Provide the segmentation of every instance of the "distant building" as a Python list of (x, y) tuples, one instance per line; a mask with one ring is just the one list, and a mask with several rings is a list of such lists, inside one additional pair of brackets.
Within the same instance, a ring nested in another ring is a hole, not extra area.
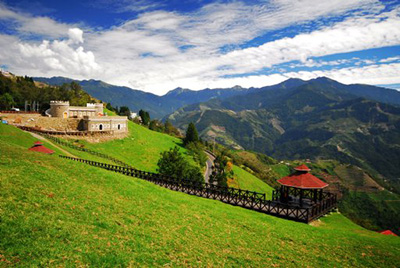
[(82, 106), (70, 106), (69, 101), (50, 101), (50, 109), (46, 111), (46, 114), (52, 117), (65, 118), (63, 119), (74, 118), (80, 118), (82, 119), (79, 124), (79, 130), (86, 131), (95, 132), (110, 131), (121, 132), (125, 132), (129, 130), (127, 124), (128, 118), (125, 116), (105, 116), (103, 112), (103, 103), (87, 103), (86, 107)]
[(92, 117), (86, 116), (83, 118), (82, 125), (84, 130), (93, 131), (91, 132), (100, 131), (110, 131), (123, 132), (127, 131), (127, 118), (122, 116), (112, 116)]
[(70, 106), (69, 102), (67, 101), (51, 101), (50, 104), (50, 108), (48, 113), (51, 117), (74, 118), (82, 118), (86, 116), (103, 116), (103, 104), (101, 103), (87, 103), (86, 107), (82, 106)]

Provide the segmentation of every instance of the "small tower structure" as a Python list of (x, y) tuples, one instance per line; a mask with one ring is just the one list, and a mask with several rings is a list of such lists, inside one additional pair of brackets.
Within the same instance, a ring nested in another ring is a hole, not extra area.
[(52, 117), (68, 118), (69, 116), (69, 115), (68, 111), (70, 106), (69, 101), (50, 101), (50, 113)]

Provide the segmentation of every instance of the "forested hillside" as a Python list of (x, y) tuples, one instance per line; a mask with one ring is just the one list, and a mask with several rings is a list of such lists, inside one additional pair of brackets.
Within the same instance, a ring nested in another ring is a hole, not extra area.
[(0, 110), (8, 110), (13, 107), (24, 109), (26, 100), (28, 103), (39, 102), (40, 106), (38, 110), (43, 111), (49, 108), (49, 104), (51, 100), (60, 100), (69, 101), (71, 105), (86, 106), (86, 103), (92, 102), (93, 100), (89, 94), (82, 90), (81, 86), (73, 82), (69, 83), (65, 83), (59, 86), (50, 86), (43, 84), (35, 84), (32, 78), (26, 76), (22, 77), (16, 76), (12, 78), (6, 77), (0, 74)]

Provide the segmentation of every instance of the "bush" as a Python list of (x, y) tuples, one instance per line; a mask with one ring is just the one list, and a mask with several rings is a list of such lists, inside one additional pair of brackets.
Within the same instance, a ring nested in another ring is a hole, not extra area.
[(188, 154), (192, 156), (195, 161), (202, 167), (204, 167), (208, 158), (204, 151), (204, 145), (203, 145), (199, 142), (190, 142), (185, 146), (188, 150)]
[(183, 156), (179, 151), (178, 147), (175, 147), (161, 153), (161, 157), (157, 163), (158, 167), (157, 171), (162, 174), (174, 177), (180, 179), (184, 180), (184, 179), (200, 183), (204, 183), (204, 178), (201, 171), (199, 167), (189, 164)]

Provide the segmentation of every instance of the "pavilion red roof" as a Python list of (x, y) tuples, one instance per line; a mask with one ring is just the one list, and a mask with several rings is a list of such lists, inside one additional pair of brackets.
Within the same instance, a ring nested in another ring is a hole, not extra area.
[(54, 151), (42, 145), (44, 144), (40, 143), (42, 142), (36, 141), (32, 147), (27, 150), (33, 151), (49, 154), (53, 154), (54, 152)]
[(311, 170), (305, 165), (301, 165), (301, 166), (295, 168), (296, 172), (288, 176), (282, 178), (277, 181), (282, 185), (296, 188), (305, 189), (320, 189), (324, 188), (328, 186), (328, 184), (322, 181), (318, 178), (307, 172)]
[(297, 167), (293, 168), (297, 171), (311, 171), (311, 169), (305, 165), (304, 164)]
[(390, 230), (384, 230), (386, 231), (381, 231), (380, 233), (385, 235), (389, 235), (398, 236)]

